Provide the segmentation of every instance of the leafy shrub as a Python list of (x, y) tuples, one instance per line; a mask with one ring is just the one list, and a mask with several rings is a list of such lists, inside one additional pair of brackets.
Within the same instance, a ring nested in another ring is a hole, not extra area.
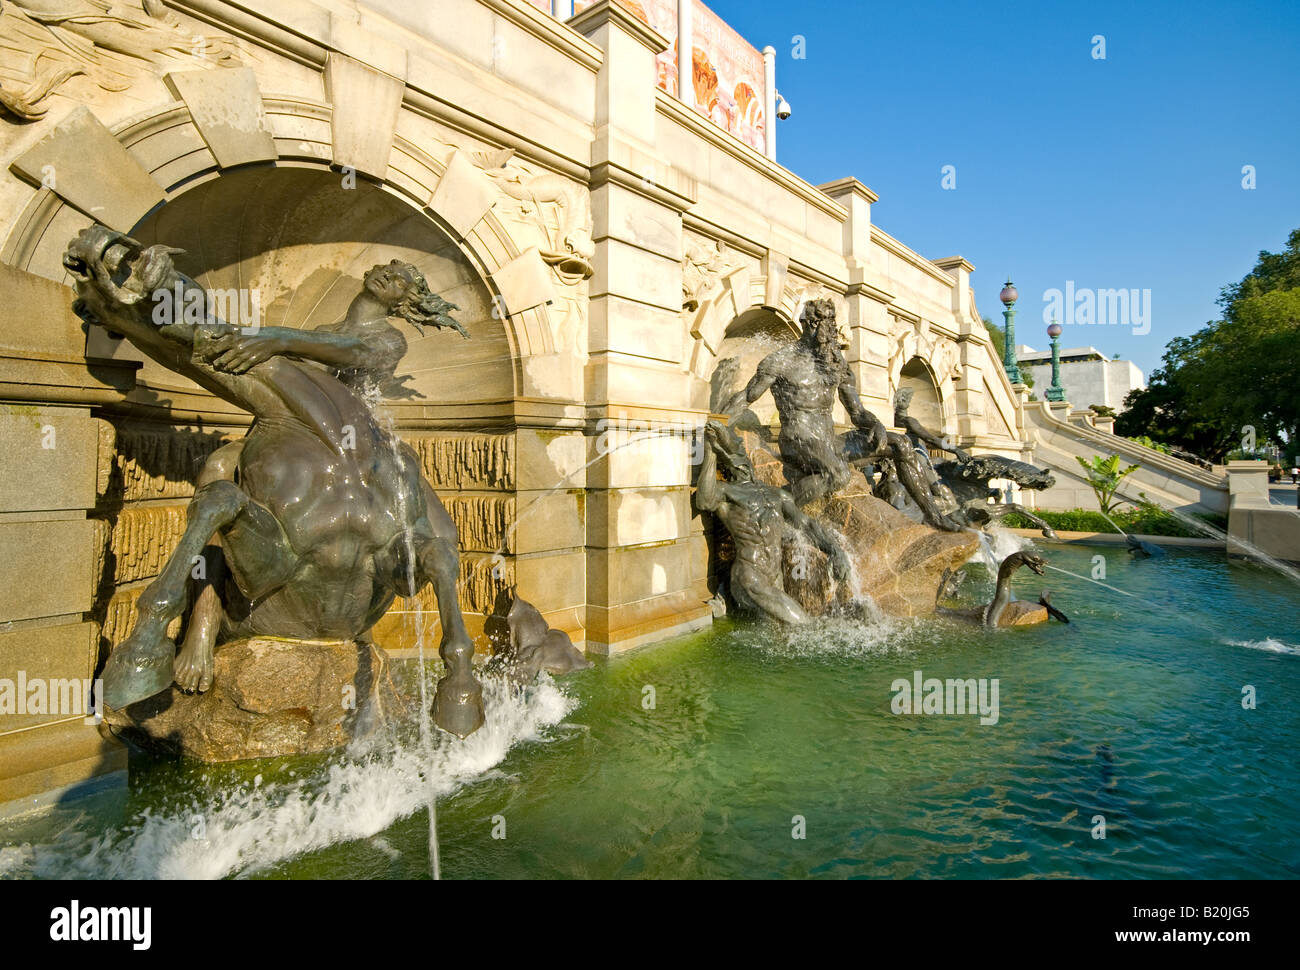
[(1084, 470), (1087, 482), (1094, 490), (1101, 512), (1111, 514), (1124, 499), (1115, 500), (1114, 496), (1126, 476), (1138, 470), (1141, 465), (1135, 464), (1122, 469), (1119, 455), (1112, 455), (1104, 458), (1099, 455), (1092, 455), (1089, 460), (1077, 455), (1076, 460)]
[[(1157, 505), (1146, 503), (1134, 508), (1113, 511), (1109, 516), (1122, 531), (1132, 534), (1179, 537), (1206, 537), (1209, 533), (1196, 529)], [(1036, 514), (1056, 530), (1118, 534), (1117, 530), (1099, 511), (1078, 508), (1068, 511), (1048, 511), (1036, 510)], [(1009, 527), (1033, 529), (1037, 526), (1016, 512), (1004, 517), (1003, 524)], [(1225, 516), (1194, 515), (1220, 531), (1226, 530), (1227, 522)]]
[(1133, 437), (1128, 439), (1137, 444), (1147, 447), (1164, 454), (1172, 454), (1172, 449), (1167, 445), (1156, 441), (1145, 435)]

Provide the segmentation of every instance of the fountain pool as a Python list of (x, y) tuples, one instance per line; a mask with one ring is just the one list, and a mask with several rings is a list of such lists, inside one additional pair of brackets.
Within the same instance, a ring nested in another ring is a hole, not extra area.
[[(1300, 633), (1294, 584), (1274, 572), (1200, 551), (1171, 548), (1164, 559), (1135, 562), (1114, 547), (1052, 546), (1045, 550), (1052, 564), (1084, 577), (1104, 558), (1105, 582), (1128, 597), (1061, 573), (1016, 576), (1015, 589), (1026, 599), (1048, 584), (1072, 623), (993, 631), (939, 619), (858, 623), (823, 619), (790, 636), (761, 621), (720, 621), (711, 631), (597, 662), (595, 668), (515, 694), (487, 682), (488, 724), (463, 742), (441, 737), (429, 765), (415, 736), (367, 758), (316, 757), (202, 766), (143, 762), (133, 765), (130, 792), (105, 792), (0, 825), (0, 876), (95, 877), (419, 878), (429, 876), (427, 769), (438, 800), (444, 878), (911, 877), (1296, 878), (1300, 870), (1300, 773), (1292, 748), (1300, 731)], [(998, 678), (1000, 711), (996, 725), (969, 716), (892, 714), (892, 682), (918, 670), (927, 678)], [(973, 603), (992, 591), (983, 566), (969, 566), (965, 588)], [(1097, 815), (1105, 816), (1106, 839), (1092, 837)], [(1246, 685), (1254, 687), (1256, 709), (1242, 707)], [(792, 838), (801, 815), (805, 838)]]

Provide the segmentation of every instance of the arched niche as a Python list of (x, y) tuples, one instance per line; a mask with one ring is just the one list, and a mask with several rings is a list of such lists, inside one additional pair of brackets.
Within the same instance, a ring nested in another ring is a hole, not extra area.
[(914, 392), (908, 413), (929, 429), (942, 430), (944, 425), (943, 403), (938, 384), (930, 366), (922, 357), (914, 356), (907, 361), (901, 369), (898, 385), (899, 389), (909, 388)]
[[(468, 340), (449, 330), (427, 329), (423, 337), (409, 324), (398, 322), (409, 348), (396, 373), (403, 386), (394, 399), (404, 404), (450, 405), (505, 400), (515, 396), (518, 380), (508, 333), (500, 318), (493, 316), (491, 291), (456, 243), (427, 216), (374, 184), (359, 179), (350, 189), (336, 174), (322, 169), (256, 166), (231, 170), (189, 189), (150, 214), (132, 232), (142, 244), (163, 243), (186, 251), (174, 257), (178, 268), (210, 291), (236, 292), (247, 302), (249, 293), (257, 293), (262, 325), (310, 328), (342, 319), (368, 268), (397, 258), (415, 265), (425, 276), (431, 289), (460, 308), (452, 314), (470, 334)], [(112, 357), (144, 360), (138, 379), (152, 389), (196, 390), (189, 382), (148, 359), (124, 342), (116, 342)]]
[[(734, 374), (729, 383), (732, 392), (742, 389), (754, 373), (761, 360), (782, 345), (799, 340), (800, 332), (796, 324), (782, 314), (764, 307), (751, 307), (734, 318), (726, 328), (716, 355), (715, 366), (724, 360), (736, 359)], [(762, 423), (771, 424), (777, 419), (775, 406), (769, 393), (751, 407)]]

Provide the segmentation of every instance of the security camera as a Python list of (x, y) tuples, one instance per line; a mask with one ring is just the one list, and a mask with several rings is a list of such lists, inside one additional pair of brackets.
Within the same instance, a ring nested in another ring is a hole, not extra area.
[(776, 111), (778, 118), (782, 120), (788, 119), (792, 115), (792, 110), (788, 102), (778, 93)]

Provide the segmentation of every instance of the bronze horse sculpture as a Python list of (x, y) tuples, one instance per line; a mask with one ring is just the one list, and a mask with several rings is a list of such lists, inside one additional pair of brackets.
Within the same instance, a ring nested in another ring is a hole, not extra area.
[[(482, 689), (473, 672), (473, 649), (458, 604), (459, 555), (456, 528), (420, 470), (416, 453), (380, 427), (353, 376), (394, 367), (406, 345), (393, 341), (387, 315), (464, 331), (444, 314), (450, 305), (435, 296), (415, 267), (396, 262), (370, 270), (346, 322), (323, 333), (268, 328), (252, 335), (210, 315), (202, 288), (174, 268), (169, 246), (144, 247), (122, 234), (97, 226), (84, 230), (65, 250), (64, 265), (75, 281), (77, 315), (121, 335), (151, 358), (255, 416), (246, 438), (217, 452), (200, 478), (177, 549), (138, 600), (138, 618), (128, 638), (115, 647), (104, 670), (105, 701), (118, 709), (163, 691), (178, 677), (184, 689), (204, 689), (211, 684), (210, 657), (215, 640), (260, 635), (294, 638), (364, 639), (398, 594), (407, 598), (432, 583), (443, 628), (439, 651), (447, 670), (436, 686), (432, 717), (442, 729), (464, 738), (483, 723)], [(180, 659), (165, 629), (187, 606), (191, 569), (215, 535), (228, 576), (200, 592)]]

